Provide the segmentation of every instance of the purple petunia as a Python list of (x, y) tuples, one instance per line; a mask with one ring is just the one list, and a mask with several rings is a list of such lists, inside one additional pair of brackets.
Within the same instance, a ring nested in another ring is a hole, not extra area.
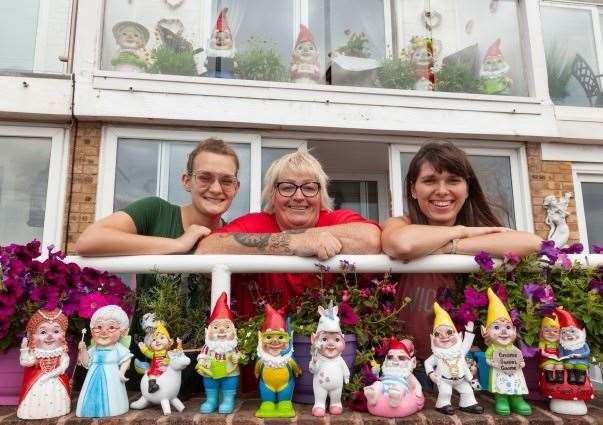
[(472, 307), (466, 303), (464, 303), (459, 306), (458, 310), (454, 313), (453, 318), (454, 321), (460, 329), (464, 328), (466, 324), (477, 319), (477, 315)]
[(584, 248), (582, 244), (580, 243), (574, 243), (564, 248), (560, 248), (560, 252), (566, 254), (581, 254)]
[(474, 258), (474, 259), (479, 266), (485, 271), (492, 271), (494, 266), (494, 263), (491, 257), (488, 253), (484, 251), (480, 251)]
[(598, 254), (603, 254), (603, 246), (595, 244), (592, 249), (593, 253)]
[(472, 287), (466, 287), (464, 290), (465, 303), (470, 307), (476, 307), (474, 308), (484, 307), (488, 305), (488, 299), (486, 293), (483, 291), (479, 291)]
[(532, 301), (536, 301), (543, 293), (543, 289), (541, 285), (538, 284), (533, 282), (530, 282), (523, 285), (523, 293), (526, 297), (528, 299)]
[(519, 255), (512, 252), (506, 252), (504, 256), (504, 263), (509, 265), (512, 266), (516, 266), (521, 262), (521, 258)]
[(562, 268), (566, 270), (571, 270), (573, 264), (572, 263), (567, 254), (563, 253), (561, 253), (558, 258), (560, 259)]
[(603, 282), (602, 280), (594, 279), (590, 281), (589, 286), (590, 289), (596, 291), (599, 295), (603, 296)]
[(522, 324), (519, 311), (515, 308), (513, 308), (512, 310), (511, 308), (510, 314), (511, 320), (513, 324), (516, 328), (520, 328)]
[(338, 314), (340, 318), (340, 322), (345, 325), (350, 326), (356, 326), (360, 321), (359, 317), (350, 305), (346, 301), (339, 304)]
[(368, 386), (372, 384), (376, 381), (378, 380), (378, 378), (373, 372), (370, 363), (366, 362), (362, 364), (361, 369), (361, 375), (362, 381), (365, 386)]
[(544, 240), (541, 244), (541, 249), (539, 253), (540, 256), (544, 256), (548, 258), (547, 263), (551, 265), (555, 264), (557, 260), (560, 253), (559, 249), (555, 246), (555, 242), (552, 240)]

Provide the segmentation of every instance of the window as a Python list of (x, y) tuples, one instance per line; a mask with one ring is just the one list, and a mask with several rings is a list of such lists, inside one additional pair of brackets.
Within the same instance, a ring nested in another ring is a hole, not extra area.
[(103, 140), (96, 216), (100, 218), (124, 207), (136, 199), (148, 196), (158, 196), (178, 205), (183, 205), (190, 202), (190, 195), (183, 190), (181, 183), (181, 177), (186, 168), (187, 156), (201, 140), (210, 137), (222, 138), (236, 151), (240, 161), (239, 178), (241, 186), (238, 195), (223, 219), (229, 221), (248, 212), (261, 210), (261, 182), (267, 168), (273, 160), (296, 149), (305, 147), (305, 142), (301, 141), (270, 139), (263, 141), (258, 135), (229, 133), (210, 133), (190, 131), (162, 130), (108, 127)]
[(596, 76), (601, 73), (603, 56), (603, 35), (601, 31), (601, 19), (602, 7), (563, 3), (563, 5), (548, 2), (541, 6), (541, 15), (547, 65), (549, 92), (552, 99), (556, 105), (571, 106), (586, 106), (603, 107), (603, 96), (597, 96), (597, 87), (601, 90), (602, 79)]
[(61, 225), (63, 218), (63, 204), (65, 192), (65, 168), (67, 163), (64, 134), (63, 129), (53, 129), (18, 127), (0, 127), (0, 186), (0, 244), (26, 243), (36, 238), (46, 245), (50, 244), (61, 245)]
[(59, 73), (65, 72), (65, 65), (59, 57), (67, 57), (68, 53), (69, 28), (71, 0), (24, 0), (17, 3), (6, 1), (0, 2), (0, 71)]
[(603, 164), (573, 164), (573, 176), (578, 224), (581, 241), (585, 247), (585, 251), (591, 250), (593, 245), (603, 245)]
[[(487, 197), (492, 206), (495, 213), (504, 225), (513, 228), (530, 231), (532, 227), (531, 204), (529, 193), (529, 183), (527, 177), (527, 162), (523, 146), (515, 144), (515, 148), (500, 148), (493, 144), (489, 148), (487, 143), (472, 144), (457, 144), (466, 152)], [(391, 175), (392, 195), (394, 210), (394, 216), (408, 213), (404, 201), (406, 196), (404, 180), (411, 160), (419, 149), (420, 145), (393, 145), (390, 150), (392, 169)]]

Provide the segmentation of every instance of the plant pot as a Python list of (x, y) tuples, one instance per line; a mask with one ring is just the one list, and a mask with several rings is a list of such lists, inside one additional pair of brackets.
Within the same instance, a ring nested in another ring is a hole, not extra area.
[[(294, 358), (302, 370), (302, 374), (297, 380), (293, 397), (293, 401), (304, 404), (314, 404), (313, 383), (313, 375), (309, 370), (309, 364), (311, 360), (311, 348), (310, 337), (294, 335), (293, 343), (294, 345)], [(356, 350), (356, 336), (353, 334), (345, 334), (346, 346), (342, 356), (351, 372), (353, 373)]]
[(333, 58), (331, 65), (331, 85), (339, 85), (361, 87), (377, 87), (377, 71), (379, 64), (376, 60), (368, 58), (361, 58), (341, 55)]
[(204, 76), (215, 78), (219, 78), (234, 79), (234, 59), (225, 57), (211, 57), (210, 55), (207, 59), (207, 74)]

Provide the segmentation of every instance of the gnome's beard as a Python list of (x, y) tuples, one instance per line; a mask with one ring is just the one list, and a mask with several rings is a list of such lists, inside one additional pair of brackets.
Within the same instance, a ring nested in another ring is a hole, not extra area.
[(570, 341), (566, 340), (565, 338), (561, 337), (560, 342), (560, 344), (564, 349), (569, 350), (576, 350), (582, 348), (585, 344), (586, 339), (586, 335), (584, 330), (579, 331), (580, 335), (579, 336), (576, 340)]
[(219, 354), (224, 354), (232, 351), (236, 348), (238, 344), (238, 340), (235, 335), (234, 339), (226, 340), (211, 340), (208, 336), (208, 331), (206, 328), (205, 335), (205, 344), (210, 351), (213, 351)]
[(412, 367), (390, 366), (382, 366), (382, 376), (385, 377), (406, 378), (410, 376), (412, 372)]
[(505, 62), (501, 62), (503, 63), (489, 65), (483, 64), (480, 72), (480, 76), (484, 78), (498, 78), (505, 74), (509, 72), (510, 66)]
[(272, 355), (263, 350), (261, 343), (257, 347), (257, 354), (259, 359), (263, 361), (266, 366), (274, 368), (278, 368), (286, 365), (291, 358), (293, 353), (293, 347), (285, 354), (280, 355), (276, 356), (272, 356)]
[(446, 348), (442, 348), (436, 347), (432, 344), (432, 352), (437, 358), (449, 360), (458, 358), (462, 356), (461, 350), (462, 342), (460, 338), (457, 338), (457, 342), (450, 347)]

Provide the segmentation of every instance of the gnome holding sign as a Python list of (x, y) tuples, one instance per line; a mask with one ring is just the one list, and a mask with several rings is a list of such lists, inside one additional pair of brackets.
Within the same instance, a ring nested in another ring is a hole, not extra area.
[(511, 86), (513, 81), (508, 76), (510, 67), (503, 57), (500, 48), (501, 40), (497, 39), (489, 48), (486, 53), (480, 69), (481, 84), (483, 93), (488, 94), (506, 94)]
[(319, 53), (313, 37), (310, 31), (305, 25), (301, 24), (298, 36), (293, 52), (293, 56), (290, 71), (292, 81), (298, 83), (319, 84), (320, 78)]

